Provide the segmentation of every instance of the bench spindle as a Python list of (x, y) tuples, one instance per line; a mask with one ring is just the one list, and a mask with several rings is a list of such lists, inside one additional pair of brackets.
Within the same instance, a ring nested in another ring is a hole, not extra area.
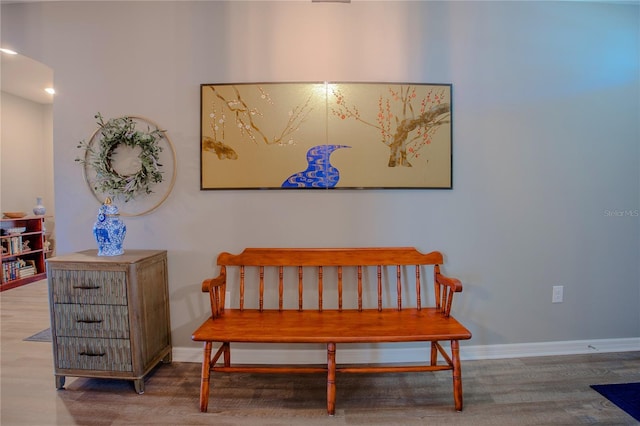
[(264, 266), (260, 266), (259, 269), (259, 310), (263, 312), (264, 304)]
[(447, 298), (447, 302), (445, 310), (446, 314), (446, 316), (449, 316), (449, 313), (451, 309), (453, 298), (453, 291), (451, 291), (447, 286), (446, 290), (448, 294)]
[(279, 297), (278, 296), (279, 304), (279, 310), (281, 311), (283, 310), (284, 288), (284, 268), (285, 267), (281, 266), (278, 269), (279, 279), (279, 283), (278, 287)]
[(338, 266), (338, 271), (337, 269), (338, 277), (338, 308), (341, 312), (343, 305), (343, 283), (342, 266)]
[(321, 311), (323, 310), (323, 267), (319, 265), (318, 270), (318, 310)]
[(402, 310), (402, 305), (401, 284), (401, 266), (397, 264), (396, 268), (397, 282), (397, 307), (398, 311)]
[(416, 264), (416, 275), (415, 279), (416, 287), (416, 306), (417, 310), (421, 311), (421, 293), (420, 272), (420, 266)]
[(240, 295), (239, 308), (241, 311), (244, 310), (244, 306), (245, 284), (245, 269), (244, 265), (240, 265), (240, 278), (239, 291)]
[(440, 304), (442, 308), (443, 311), (446, 311), (446, 307), (447, 303), (446, 304), (447, 296), (447, 290), (445, 287), (441, 293), (441, 300)]
[(358, 311), (362, 311), (362, 266), (358, 266), (357, 269), (357, 282), (358, 302)]
[(434, 269), (434, 283), (435, 303), (435, 307), (437, 310), (441, 310), (440, 293), (441, 291), (440, 286), (437, 279), (439, 272), (439, 270), (438, 265), (435, 265), (433, 271)]
[(378, 311), (382, 311), (382, 267), (381, 265), (377, 265), (377, 285), (378, 305)]
[(303, 267), (299, 265), (298, 270), (298, 310), (301, 311), (303, 310)]

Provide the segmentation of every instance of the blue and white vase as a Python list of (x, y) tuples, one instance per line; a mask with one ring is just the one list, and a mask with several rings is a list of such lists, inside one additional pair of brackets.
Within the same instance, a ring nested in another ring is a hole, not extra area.
[(118, 211), (118, 207), (111, 203), (111, 199), (108, 197), (98, 211), (97, 220), (94, 225), (93, 231), (98, 247), (98, 256), (115, 256), (124, 254), (123, 243), (126, 233), (126, 226), (119, 216)]
[(37, 197), (36, 200), (36, 205), (33, 209), (34, 216), (35, 215), (45, 215), (46, 211), (46, 209), (43, 204), (42, 202), (42, 198), (41, 197)]

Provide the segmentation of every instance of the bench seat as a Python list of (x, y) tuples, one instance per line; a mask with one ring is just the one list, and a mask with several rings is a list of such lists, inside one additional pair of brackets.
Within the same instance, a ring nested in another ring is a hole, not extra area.
[(470, 339), (472, 334), (453, 317), (444, 317), (436, 308), (406, 309), (399, 311), (395, 309), (371, 310), (322, 310), (287, 311), (269, 310), (226, 310), (223, 316), (205, 321), (193, 334), (193, 340), (198, 341), (280, 343), (365, 343), (388, 342), (437, 341), (456, 339)]

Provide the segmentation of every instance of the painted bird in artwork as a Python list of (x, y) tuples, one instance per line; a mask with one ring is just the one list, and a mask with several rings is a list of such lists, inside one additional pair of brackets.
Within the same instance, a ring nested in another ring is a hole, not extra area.
[(330, 156), (333, 151), (342, 148), (350, 148), (350, 146), (340, 145), (319, 145), (311, 148), (307, 151), (306, 157), (308, 165), (306, 170), (294, 174), (287, 178), (282, 184), (282, 188), (331, 188), (335, 187), (339, 180), (340, 176), (339, 170), (330, 164)]

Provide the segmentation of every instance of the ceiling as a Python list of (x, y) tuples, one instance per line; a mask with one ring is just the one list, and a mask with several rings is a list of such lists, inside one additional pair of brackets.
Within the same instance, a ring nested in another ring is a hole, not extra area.
[(0, 69), (0, 76), (1, 78), (0, 87), (2, 91), (42, 104), (49, 104), (53, 103), (53, 96), (45, 92), (44, 88), (53, 87), (53, 73), (52, 69), (39, 62), (19, 54), (15, 55), (0, 53), (1, 60)]

